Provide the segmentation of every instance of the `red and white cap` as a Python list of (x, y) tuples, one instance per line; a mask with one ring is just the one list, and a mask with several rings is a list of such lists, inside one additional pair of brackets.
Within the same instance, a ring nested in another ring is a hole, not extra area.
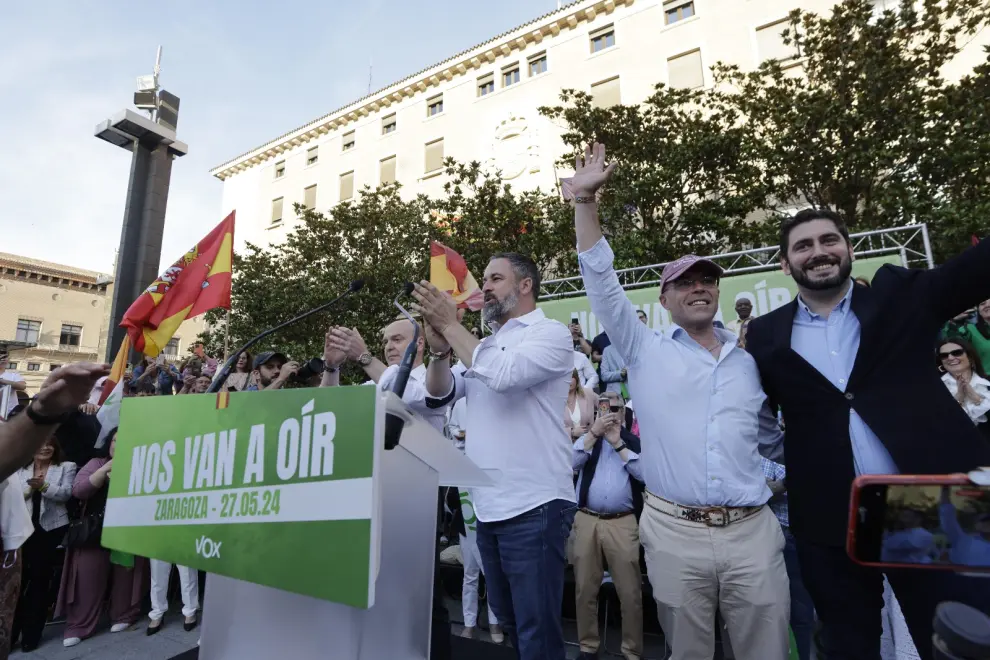
[(699, 263), (708, 266), (718, 276), (722, 275), (723, 269), (715, 263), (709, 259), (692, 255), (685, 255), (665, 265), (661, 276), (660, 289), (663, 290), (667, 283), (671, 282), (677, 279), (687, 271)]

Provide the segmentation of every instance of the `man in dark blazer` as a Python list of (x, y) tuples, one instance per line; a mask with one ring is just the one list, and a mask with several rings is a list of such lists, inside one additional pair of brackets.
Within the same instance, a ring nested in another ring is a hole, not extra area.
[[(938, 268), (925, 271), (886, 265), (877, 271), (870, 288), (853, 284), (850, 275), (854, 252), (842, 218), (831, 211), (807, 209), (782, 223), (780, 244), (782, 269), (798, 284), (798, 299), (751, 322), (746, 346), (756, 360), (768, 398), (782, 409), (785, 425), (785, 455), (792, 531), (797, 540), (802, 574), (823, 626), (821, 641), (827, 659), (878, 660), (880, 652), (882, 593), (882, 571), (855, 564), (844, 552), (851, 484), (859, 474), (939, 474), (965, 472), (990, 462), (990, 447), (945, 387), (933, 365), (934, 340), (946, 320), (990, 297), (990, 241), (985, 241)], [(934, 608), (941, 600), (958, 600), (987, 610), (990, 593), (987, 583), (937, 571), (886, 571), (921, 657), (930, 658)]]

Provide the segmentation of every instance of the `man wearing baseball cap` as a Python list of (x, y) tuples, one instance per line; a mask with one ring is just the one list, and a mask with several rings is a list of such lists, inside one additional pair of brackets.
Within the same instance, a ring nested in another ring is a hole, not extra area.
[(299, 366), (296, 362), (288, 361), (284, 354), (273, 351), (266, 351), (257, 355), (253, 364), (254, 381), (258, 384), (249, 385), (245, 390), (268, 390), (281, 389), (293, 374), (299, 371)]
[(629, 391), (636, 404), (642, 442), (640, 462), (646, 486), (640, 534), (661, 624), (673, 650), (673, 659), (714, 657), (715, 612), (721, 613), (738, 660), (783, 660), (788, 657), (789, 588), (783, 556), (784, 540), (778, 521), (766, 505), (771, 495), (761, 469), (760, 455), (782, 461), (782, 434), (767, 405), (754, 359), (737, 345), (735, 333), (712, 326), (718, 308), (720, 268), (712, 261), (689, 254), (667, 265), (662, 272), (659, 299), (675, 324), (662, 333), (641, 324), (613, 269), (613, 253), (601, 233), (595, 194), (613, 172), (616, 164), (606, 166), (604, 145), (594, 144), (577, 160), (575, 177), (562, 183), (566, 194), (573, 198), (580, 267), (591, 307), (626, 364)]

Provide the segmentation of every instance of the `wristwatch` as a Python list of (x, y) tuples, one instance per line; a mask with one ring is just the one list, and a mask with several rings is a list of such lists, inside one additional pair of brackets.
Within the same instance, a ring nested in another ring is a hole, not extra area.
[(374, 358), (370, 352), (365, 352), (360, 355), (357, 361), (362, 367), (366, 367), (371, 364)]
[(620, 453), (623, 449), (627, 449), (627, 445), (623, 442), (619, 442), (621, 443), (613, 448), (616, 453)]
[(439, 353), (432, 351), (434, 350), (429, 350), (429, 355), (432, 360), (442, 360), (447, 359), (451, 357), (453, 353), (453, 348), (448, 348), (447, 352)]
[(33, 406), (35, 399), (32, 399), (25, 408), (24, 412), (29, 419), (37, 425), (44, 426), (55, 425), (65, 423), (71, 419), (73, 411), (66, 412), (58, 415), (43, 415), (34, 410)]

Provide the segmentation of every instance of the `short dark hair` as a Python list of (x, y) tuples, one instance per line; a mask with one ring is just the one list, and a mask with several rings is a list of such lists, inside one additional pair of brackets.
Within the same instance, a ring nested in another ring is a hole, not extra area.
[(815, 220), (823, 219), (832, 221), (836, 228), (846, 241), (850, 241), (849, 232), (842, 217), (836, 212), (826, 209), (807, 208), (784, 220), (780, 227), (780, 257), (786, 260), (788, 252), (790, 235), (793, 229), (801, 224)]
[(526, 255), (515, 252), (500, 252), (492, 255), (490, 261), (498, 259), (504, 259), (509, 261), (517, 280), (528, 278), (532, 280), (532, 289), (534, 300), (538, 299), (540, 294), (541, 276), (539, 270), (532, 258)]

